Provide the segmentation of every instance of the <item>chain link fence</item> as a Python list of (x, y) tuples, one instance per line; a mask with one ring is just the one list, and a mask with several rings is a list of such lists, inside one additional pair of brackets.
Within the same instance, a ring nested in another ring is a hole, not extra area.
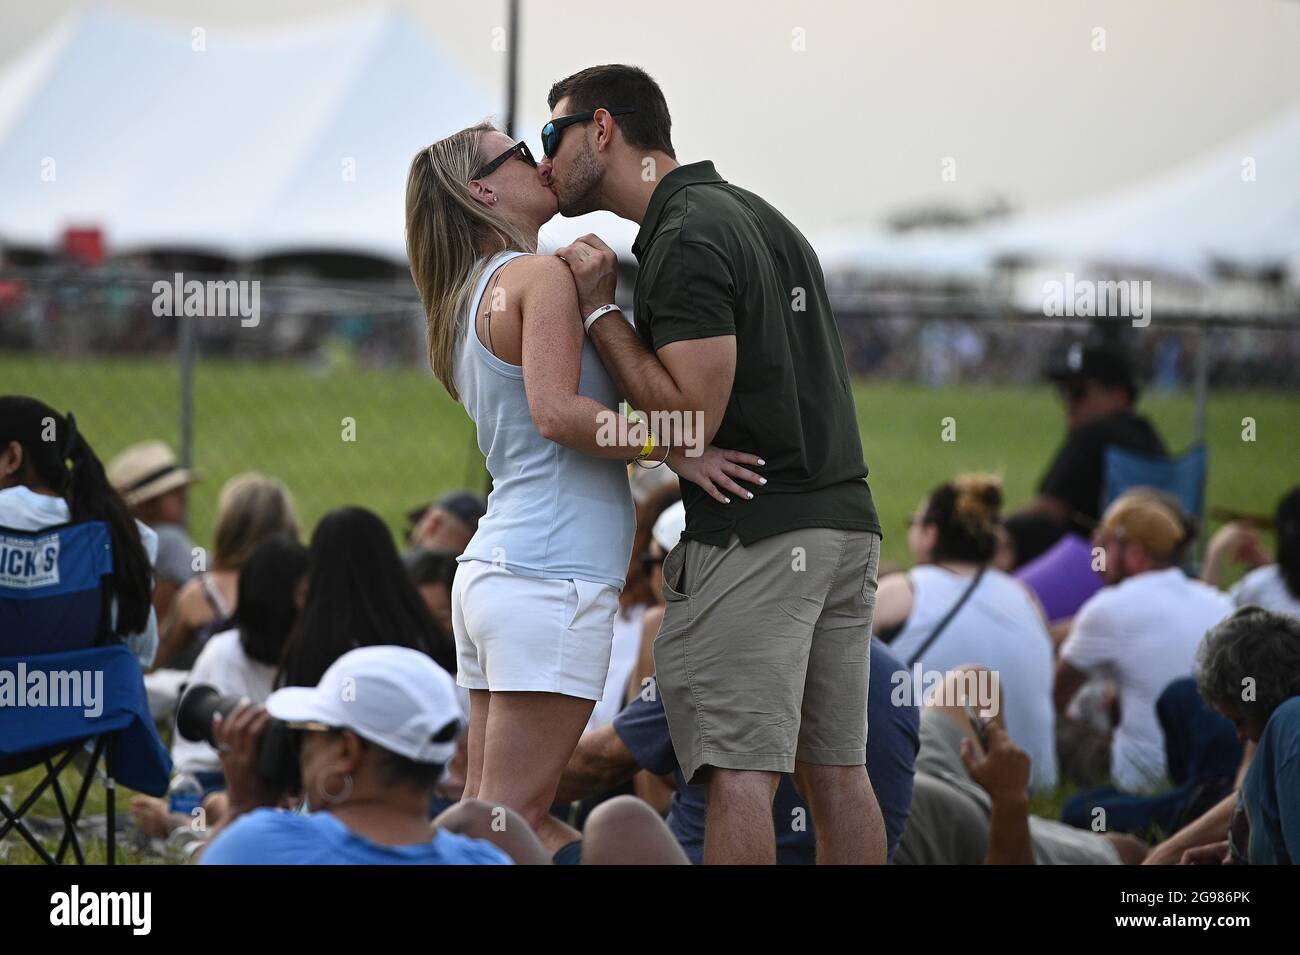
[[(292, 274), (258, 278), (236, 272), (176, 272), (116, 266), (93, 268), (43, 266), (0, 269), (0, 391), (32, 394), (62, 411), (72, 409), (103, 460), (144, 439), (163, 439), (201, 472), (206, 483), (191, 495), (190, 529), (197, 541), (210, 540), (218, 487), (242, 471), (257, 470), (284, 480), (295, 496), (305, 532), (333, 507), (359, 503), (377, 512), (401, 537), (410, 510), (454, 488), (486, 492), (487, 478), (470, 421), (427, 370), (422, 311), (407, 275), (342, 281)], [(1088, 324), (1017, 311), (971, 290), (832, 287), (849, 365), (865, 382), (917, 382), (935, 389), (1038, 384), (1043, 366), (1064, 341), (1086, 333)], [(1153, 391), (1186, 395), (1197, 383), (1217, 389), (1264, 388), (1295, 397), (1300, 383), (1300, 329), (1294, 319), (1222, 320), (1173, 315), (1138, 331), (1117, 324), (1106, 331), (1127, 341)], [(202, 316), (183, 314), (190, 282), (220, 284), (218, 308), (205, 296)]]
[[(470, 421), (426, 368), (423, 319), (409, 281), (379, 280), (331, 284), (312, 279), (257, 281), (257, 314), (158, 315), (156, 282), (174, 283), (174, 275), (15, 273), (0, 276), (0, 391), (32, 394), (62, 411), (72, 410), (103, 461), (139, 440), (162, 439), (200, 471), (205, 483), (191, 494), (190, 525), (196, 541), (210, 540), (218, 488), (233, 475), (252, 469), (278, 477), (293, 491), (304, 532), (331, 508), (358, 503), (375, 511), (400, 535), (410, 510), (449, 490), (463, 487), (485, 494), (486, 475)], [(184, 273), (184, 282), (228, 281), (230, 276)]]

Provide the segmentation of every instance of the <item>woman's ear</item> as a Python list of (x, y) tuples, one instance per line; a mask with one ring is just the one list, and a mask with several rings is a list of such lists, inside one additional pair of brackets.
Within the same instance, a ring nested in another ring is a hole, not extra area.
[(0, 453), (0, 481), (4, 481), (21, 471), (23, 464), (23, 447), (18, 441), (10, 441)]
[(469, 188), (471, 192), (477, 200), (487, 205), (494, 205), (497, 201), (497, 196), (492, 188), (479, 180), (472, 180), (469, 184)]
[(345, 773), (355, 776), (358, 772), (365, 757), (366, 745), (359, 736), (350, 730), (343, 730), (342, 737), (343, 745), (339, 754), (339, 763)]

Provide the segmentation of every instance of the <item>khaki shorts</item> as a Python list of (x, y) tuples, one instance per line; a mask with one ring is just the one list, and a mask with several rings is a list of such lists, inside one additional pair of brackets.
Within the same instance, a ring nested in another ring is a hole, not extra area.
[(796, 760), (824, 765), (863, 765), (865, 761), (871, 625), (881, 538), (870, 532), (808, 527), (767, 538), (745, 548), (735, 536), (725, 548), (682, 540), (664, 561), (665, 618), (653, 646), (657, 678), (678, 762), (689, 781), (702, 766), (792, 773)]

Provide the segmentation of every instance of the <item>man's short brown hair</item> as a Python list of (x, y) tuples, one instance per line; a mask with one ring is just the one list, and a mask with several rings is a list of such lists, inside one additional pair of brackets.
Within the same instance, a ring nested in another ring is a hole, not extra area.
[(638, 149), (661, 151), (676, 159), (671, 140), (671, 120), (664, 96), (658, 84), (643, 70), (635, 66), (612, 64), (590, 67), (557, 82), (551, 87), (547, 103), (552, 110), (561, 99), (569, 98), (572, 112), (586, 112), (601, 108), (632, 107), (634, 112), (617, 117), (618, 125), (628, 143)]
[(1195, 536), (1195, 528), (1177, 500), (1152, 488), (1138, 487), (1126, 491), (1113, 501), (1103, 515), (1098, 527), (1099, 534), (1114, 536), (1119, 540), (1135, 541), (1141, 544), (1155, 561), (1172, 565), (1181, 562), (1186, 547)]

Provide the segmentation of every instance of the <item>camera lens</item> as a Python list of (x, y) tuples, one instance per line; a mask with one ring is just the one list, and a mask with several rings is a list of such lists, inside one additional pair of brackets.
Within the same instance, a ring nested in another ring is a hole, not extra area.
[(212, 731), (213, 714), (219, 713), (225, 717), (239, 705), (240, 698), (236, 696), (224, 696), (214, 687), (208, 684), (196, 684), (187, 688), (178, 705), (176, 722), (177, 730), (182, 737), (193, 742), (204, 742), (215, 746)]

